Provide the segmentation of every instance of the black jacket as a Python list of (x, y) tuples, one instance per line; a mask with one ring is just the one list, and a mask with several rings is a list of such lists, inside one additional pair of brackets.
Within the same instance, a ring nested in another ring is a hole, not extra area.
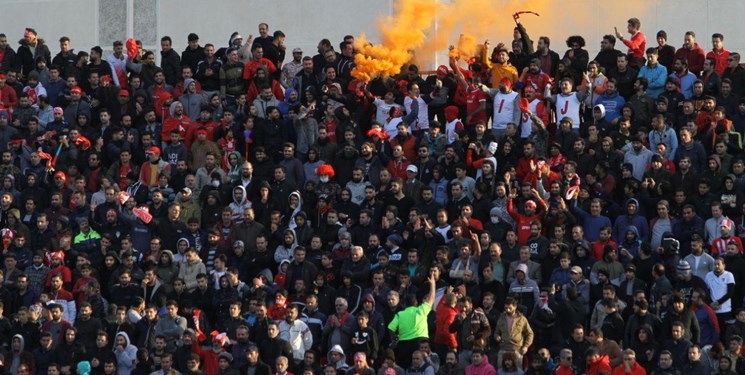
[(161, 67), (163, 70), (167, 84), (174, 86), (178, 83), (181, 78), (181, 60), (178, 54), (175, 50), (172, 49), (166, 52), (161, 51)]
[[(548, 75), (552, 77), (552, 78), (556, 76), (559, 61), (559, 57), (558, 53), (554, 52), (553, 50), (549, 50), (549, 54), (551, 62), (551, 71), (546, 72)], [(535, 58), (541, 59), (540, 52), (537, 51), (530, 56), (531, 60)]]
[(6, 72), (12, 70), (18, 70), (19, 62), (16, 56), (17, 56), (16, 52), (8, 45), (5, 50), (5, 54), (3, 58), (0, 62), (0, 71)]
[[(200, 46), (193, 50), (188, 46), (187, 46), (181, 55), (180, 62), (182, 66), (190, 66), (192, 70), (192, 73), (196, 73), (197, 66), (200, 61), (205, 58), (204, 47)], [(215, 72), (216, 73), (220, 72), (217, 69)]]
[(23, 38), (19, 42), (20, 45), (16, 54), (16, 68), (20, 68), (20, 72), (26, 77), (35, 67), (35, 57), (44, 56), (47, 66), (51, 66), (51, 54), (49, 49), (45, 43), (44, 40), (39, 38), (35, 47), (35, 53), (30, 52), (32, 47)]

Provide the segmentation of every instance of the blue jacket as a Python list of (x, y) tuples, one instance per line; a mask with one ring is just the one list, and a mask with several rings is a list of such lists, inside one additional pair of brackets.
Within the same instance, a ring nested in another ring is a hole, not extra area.
[(700, 329), (700, 345), (712, 345), (719, 341), (719, 328), (717, 318), (714, 312), (709, 306), (704, 304), (700, 307), (693, 306), (692, 309), (698, 321)]
[(697, 78), (694, 74), (687, 70), (685, 75), (680, 76), (675, 73), (670, 74), (669, 77), (677, 78), (680, 82), (680, 92), (684, 95), (685, 99), (689, 99), (694, 95), (692, 90), (693, 84)]
[(667, 68), (659, 63), (653, 68), (651, 68), (647, 65), (642, 67), (639, 72), (638, 77), (643, 77), (649, 79), (649, 85), (646, 93), (656, 99), (659, 95), (663, 93), (667, 77)]
[(678, 147), (678, 139), (675, 130), (667, 126), (666, 125), (664, 131), (650, 130), (648, 137), (650, 144), (650, 149), (656, 150), (656, 146), (661, 143), (666, 145), (668, 152), (668, 157), (671, 161), (675, 159), (676, 151)]
[(599, 233), (602, 228), (606, 226), (612, 227), (612, 224), (609, 218), (601, 215), (597, 217), (594, 217), (589, 213), (577, 206), (576, 199), (571, 206), (571, 211), (575, 216), (579, 216), (583, 225), (585, 233), (585, 239), (592, 243), (599, 239)]
[(638, 201), (634, 198), (630, 198), (625, 203), (625, 208), (631, 203), (636, 203), (637, 207), (637, 211), (633, 216), (626, 214), (617, 217), (613, 226), (612, 237), (613, 241), (619, 244), (625, 241), (626, 233), (629, 230), (633, 230), (629, 227), (634, 226), (639, 239), (643, 241), (648, 241), (649, 237), (649, 225), (647, 219), (643, 216), (639, 214), (641, 208)]
[(624, 98), (620, 94), (616, 93), (614, 96), (608, 96), (607, 91), (597, 98), (596, 105), (601, 104), (605, 107), (605, 120), (611, 122), (617, 118), (621, 117), (621, 111), (626, 102)]

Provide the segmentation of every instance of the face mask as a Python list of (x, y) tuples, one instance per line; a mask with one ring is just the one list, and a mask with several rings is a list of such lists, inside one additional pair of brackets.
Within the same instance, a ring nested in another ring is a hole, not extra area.
[(319, 178), (320, 182), (324, 183), (328, 183), (329, 179), (329, 177), (327, 176), (322, 176)]
[(497, 217), (492, 217), (490, 218), (491, 222), (491, 223), (496, 224), (499, 222), (499, 218)]
[(215, 181), (211, 181), (213, 182), (211, 183), (213, 187), (219, 187), (220, 185), (220, 181), (216, 180), (213, 180)]

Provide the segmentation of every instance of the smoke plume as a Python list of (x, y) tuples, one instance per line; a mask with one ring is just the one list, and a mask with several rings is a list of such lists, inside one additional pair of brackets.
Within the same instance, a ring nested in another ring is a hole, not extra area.
[[(542, 16), (523, 15), (520, 20), (526, 26), (535, 46), (540, 35), (568, 33), (567, 24), (589, 23), (592, 17), (592, 8), (586, 8), (579, 14), (573, 13), (571, 21), (558, 15), (568, 11), (564, 2), (544, 0), (418, 0), (403, 0), (395, 2), (393, 16), (383, 18), (376, 25), (381, 38), (379, 44), (371, 44), (364, 34), (356, 39), (356, 48), (359, 52), (355, 58), (357, 67), (352, 73), (355, 78), (367, 81), (378, 75), (387, 76), (398, 74), (402, 66), (408, 62), (415, 63), (423, 70), (433, 69), (436, 63), (447, 64), (448, 46), (454, 45), (455, 49), (449, 55), (460, 55), (462, 61), (477, 55), (482, 48), (484, 41), (488, 39), (492, 48), (502, 41), (509, 50), (515, 24), (512, 15), (519, 11), (534, 11)], [(552, 49), (565, 50), (561, 39), (552, 44)], [(625, 20), (618, 25), (625, 26)]]

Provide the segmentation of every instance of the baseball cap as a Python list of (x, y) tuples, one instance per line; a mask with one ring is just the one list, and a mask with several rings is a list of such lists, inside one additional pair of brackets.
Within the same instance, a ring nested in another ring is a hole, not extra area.
[(418, 173), (418, 168), (414, 165), (409, 165), (406, 170), (408, 172)]
[(152, 146), (145, 152), (148, 154), (155, 154), (160, 155), (161, 153), (160, 149), (156, 146)]

